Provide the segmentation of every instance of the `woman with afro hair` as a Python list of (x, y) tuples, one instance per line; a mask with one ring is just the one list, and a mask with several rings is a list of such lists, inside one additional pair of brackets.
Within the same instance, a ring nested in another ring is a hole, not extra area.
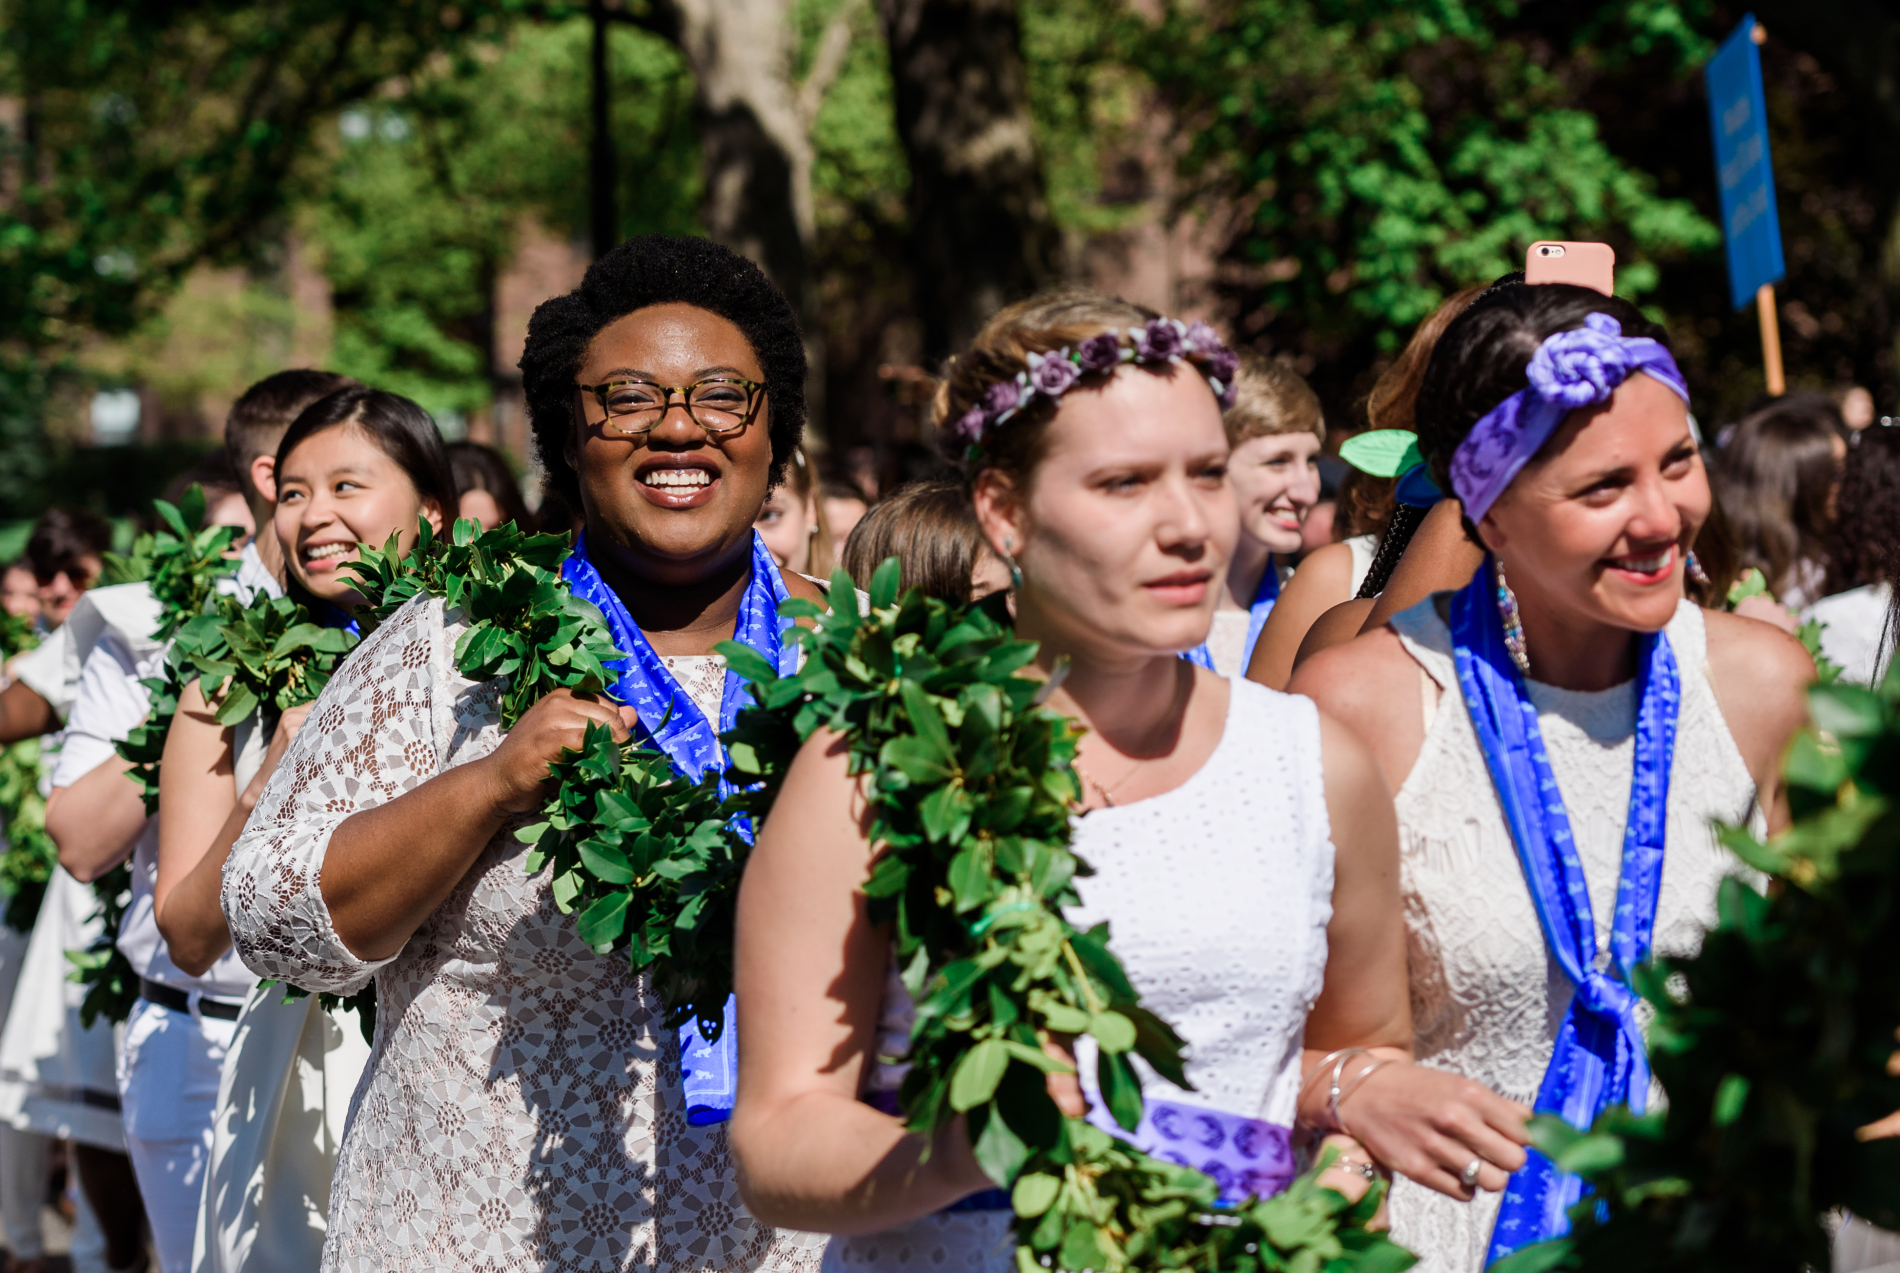
[(816, 1270), (823, 1239), (764, 1227), (741, 1204), (723, 1123), (732, 1101), (733, 1028), (716, 1045), (666, 1026), (663, 1005), (621, 955), (595, 955), (554, 901), (548, 871), (525, 875), (515, 833), (545, 802), (549, 764), (599, 723), (620, 739), (635, 730), (694, 777), (719, 759), (717, 736), (748, 698), (713, 649), (736, 638), (787, 670), (797, 647), (779, 639), (776, 605), (791, 595), (823, 602), (821, 588), (776, 566), (752, 527), (803, 434), (806, 363), (799, 326), (789, 303), (752, 262), (708, 241), (651, 235), (628, 241), (594, 263), (578, 289), (539, 306), (520, 362), (537, 452), (552, 489), (585, 523), (564, 572), (572, 590), (602, 610), (620, 651), (611, 698), (556, 691), (501, 731), (494, 685), (463, 679), (452, 657), (467, 618), (438, 599), (419, 596), (371, 634), (331, 682), (263, 795), (227, 869), (224, 898), (238, 950), (255, 971), (312, 989), (350, 993), (374, 978), (380, 1007), (374, 1047), (339, 1155), (323, 1263), (324, 1270), (601, 1270), (643, 1267), (678, 1273)]

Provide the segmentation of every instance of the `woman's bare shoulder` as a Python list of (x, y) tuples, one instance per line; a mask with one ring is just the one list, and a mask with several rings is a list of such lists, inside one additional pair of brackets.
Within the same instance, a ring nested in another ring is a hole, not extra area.
[(1388, 625), (1381, 625), (1352, 639), (1317, 652), (1298, 665), (1287, 691), (1312, 697), (1326, 711), (1336, 716), (1357, 703), (1376, 703), (1395, 688), (1417, 687), (1417, 665), (1396, 632)]
[(1760, 732), (1776, 741), (1782, 740), (1807, 718), (1806, 691), (1816, 677), (1812, 658), (1802, 643), (1771, 623), (1724, 612), (1704, 610), (1708, 668), (1717, 699), (1732, 732)]
[(1353, 553), (1350, 546), (1342, 541), (1323, 545), (1301, 558), (1288, 585), (1289, 589), (1303, 584), (1303, 588), (1325, 587), (1332, 592), (1345, 592), (1350, 585), (1353, 568)]

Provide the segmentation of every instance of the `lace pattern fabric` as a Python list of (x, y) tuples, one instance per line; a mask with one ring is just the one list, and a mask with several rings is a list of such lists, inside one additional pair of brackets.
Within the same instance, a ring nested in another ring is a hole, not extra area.
[[(1188, 1077), (1197, 1090), (1183, 1093), (1135, 1062), (1147, 1091), (1169, 1101), (1290, 1125), (1294, 1122), (1305, 1019), (1323, 986), (1333, 886), (1333, 848), (1321, 774), (1318, 714), (1311, 701), (1233, 679), (1228, 717), (1221, 740), (1204, 766), (1177, 789), (1152, 798), (1089, 813), (1075, 822), (1074, 848), (1097, 872), (1076, 882), (1083, 903), (1069, 918), (1082, 928), (1108, 920), (1112, 944), (1145, 1002), (1178, 1030), (1189, 1044)], [(1015, 1268), (1006, 1212), (951, 1212), (932, 1215), (883, 1233), (832, 1239), (826, 1269), (941, 1270), (1000, 1273)], [(913, 1005), (893, 973), (879, 1017), (879, 1056), (899, 1057), (907, 1043)], [(866, 1086), (873, 1092), (895, 1092), (903, 1076), (902, 1064), (879, 1063)], [(1077, 1057), (1086, 1086), (1095, 1066), (1087, 1047)]]
[(565, 1273), (641, 1266), (683, 1271), (815, 1270), (824, 1239), (770, 1229), (748, 1216), (739, 1199), (724, 1126), (693, 1128), (684, 1119), (675, 1032), (665, 1027), (663, 1007), (620, 957), (596, 957), (553, 904), (546, 876), (524, 874), (515, 823), (503, 827), (447, 900), (390, 960), (361, 961), (337, 937), (318, 886), (324, 854), (335, 827), (356, 811), (385, 803), (443, 771), (489, 754), (501, 739), (493, 691), (456, 673), (451, 650), (465, 623), (434, 598), (418, 598), (379, 628), (339, 669), (270, 782), (225, 868), (223, 903), (240, 954), (258, 973), (315, 989), (350, 992), (375, 977), (380, 1002), (377, 1035), (339, 1154), (322, 1268), (338, 1271), (465, 1269)]
[[(1548, 954), (1519, 862), (1457, 684), (1448, 629), (1431, 599), (1392, 620), (1406, 647), (1441, 690), (1420, 756), (1396, 797), (1418, 1061), (1466, 1076), (1527, 1105), (1535, 1099), (1572, 993), (1571, 984)], [(1682, 700), (1671, 776), (1665, 861), (1653, 943), (1657, 954), (1691, 955), (1714, 920), (1717, 886), (1729, 875), (1758, 880), (1713, 839), (1708, 820), (1757, 818), (1754, 783), (1720, 713), (1707, 673), (1706, 635), (1700, 610), (1685, 600), (1666, 630), (1682, 675)], [(1588, 880), (1600, 949), (1607, 949), (1633, 768), (1636, 702), (1634, 681), (1595, 694), (1530, 683), (1529, 688)], [(1474, 1273), (1481, 1269), (1502, 1196), (1485, 1192), (1466, 1204), (1399, 1177), (1391, 1195), (1392, 1236), (1420, 1256), (1419, 1273)]]

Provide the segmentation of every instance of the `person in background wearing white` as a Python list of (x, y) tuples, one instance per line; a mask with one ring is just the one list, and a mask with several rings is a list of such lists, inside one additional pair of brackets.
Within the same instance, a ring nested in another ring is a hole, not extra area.
[(1837, 514), (1829, 530), (1827, 562), (1829, 594), (1801, 611), (1800, 621), (1821, 623), (1821, 653), (1843, 667), (1843, 679), (1871, 687), (1881, 679), (1891, 659), (1895, 635), (1890, 619), (1896, 575), (1900, 575), (1900, 553), (1896, 553), (1894, 537), (1900, 526), (1900, 429), (1886, 427), (1866, 429), (1847, 457), (1837, 502)]
[(1226, 677), (1245, 672), (1294, 558), (1303, 548), (1303, 525), (1320, 496), (1318, 458), (1326, 430), (1319, 400), (1305, 381), (1283, 363), (1243, 355), (1234, 405), (1222, 414), (1232, 451), (1227, 475), (1239, 508), (1240, 533), (1231, 561), (1222, 579), (1221, 596), (1206, 643), (1188, 657)]
[[(182, 1273), (189, 1268), (210, 1137), (211, 1113), (242, 1000), (258, 980), (233, 955), (187, 972), (173, 961), (158, 927), (155, 900), (160, 820), (147, 817), (139, 789), (113, 747), (150, 713), (150, 694), (141, 681), (158, 674), (164, 650), (144, 634), (108, 625), (87, 656), (54, 780), (47, 825), (60, 849), (61, 866), (82, 882), (99, 878), (132, 855), (133, 894), (116, 943), (140, 977), (140, 999), (127, 1022), (117, 1074), (125, 1136), (163, 1273)], [(207, 502), (207, 523), (238, 526), (246, 535), (235, 575), (220, 586), (243, 597), (277, 589), (264, 556), (282, 562), (274, 536), (255, 536), (256, 512), (242, 490)], [(310, 394), (351, 381), (327, 373), (295, 370), (259, 383), (234, 405), (232, 416), (242, 418), (266, 403), (301, 402)], [(232, 451), (233, 466), (252, 487), (272, 462), (242, 446)]]

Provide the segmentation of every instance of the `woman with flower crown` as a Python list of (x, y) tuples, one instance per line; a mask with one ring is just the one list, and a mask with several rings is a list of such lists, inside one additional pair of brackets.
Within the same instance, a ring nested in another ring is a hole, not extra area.
[[(1471, 1083), (1412, 1065), (1392, 804), (1367, 748), (1308, 701), (1217, 674), (1178, 656), (1205, 640), (1240, 526), (1221, 415), (1237, 362), (1212, 330), (1089, 293), (1057, 292), (1002, 310), (950, 367), (934, 413), (960, 456), (986, 538), (1016, 575), (1015, 631), (1039, 643), (1038, 668), (1053, 680), (1047, 702), (1084, 726), (1074, 768), (1083, 788), (1073, 846), (1094, 872), (1078, 878), (1080, 927), (1108, 920), (1111, 944), (1144, 1002), (1186, 1038), (1193, 1091), (1176, 1090), (1144, 1070), (1140, 1148), (1205, 1170), (1234, 1198), (1278, 1192), (1299, 1168), (1296, 1150), (1312, 1131), (1333, 1132), (1343, 1155), (1326, 1180), (1356, 1197), (1375, 1171), (1366, 1144), (1449, 1191), (1473, 1152), (1508, 1166), (1521, 1159), (1523, 1108)], [(894, 1116), (911, 1003), (890, 962), (891, 936), (867, 921), (868, 812), (838, 737), (819, 731), (793, 763), (748, 866), (737, 913), (736, 975), (745, 1038), (733, 1135), (749, 1199), (763, 1219), (834, 1233), (827, 1268), (997, 1270), (1012, 1268), (1009, 1200), (979, 1168), (960, 1120), (929, 1145)], [(1055, 1094), (1070, 1112), (1108, 1120), (1099, 1100), (1072, 1080)]]
[(549, 764), (597, 724), (621, 738), (636, 729), (692, 777), (720, 761), (716, 735), (749, 697), (713, 647), (734, 638), (788, 671), (797, 647), (781, 638), (776, 606), (789, 596), (823, 601), (818, 587), (777, 567), (752, 527), (768, 491), (782, 476), (803, 431), (806, 360), (792, 308), (753, 263), (709, 241), (652, 235), (630, 240), (593, 263), (579, 288), (535, 311), (521, 364), (539, 460), (565, 503), (584, 512), (585, 533), (562, 569), (570, 589), (602, 611), (617, 649), (611, 702), (562, 689), (539, 700), (506, 734), (499, 728), (497, 684), (464, 679), (454, 659), (468, 616), (425, 593), (382, 622), (335, 675), (267, 784), (224, 872), (223, 905), (238, 952), (258, 972), (317, 990), (351, 993), (374, 977), (378, 999), (376, 1039), (340, 1151), (323, 1260), (325, 1270), (589, 1270), (637, 1267), (692, 1273), (815, 1268), (819, 1240), (762, 1226), (741, 1204), (722, 1121), (731, 1102), (730, 1054), (665, 1025), (664, 1006), (622, 955), (595, 954), (555, 902), (547, 869), (527, 875), (517, 832), (546, 802)]
[[(1692, 954), (1715, 916), (1719, 886), (1746, 871), (1717, 841), (1711, 821), (1785, 823), (1777, 777), (1780, 752), (1803, 718), (1812, 665), (1800, 644), (1768, 625), (1700, 608), (1684, 598), (1684, 580), (1700, 570), (1689, 548), (1710, 508), (1710, 488), (1687, 418), (1687, 390), (1660, 332), (1629, 304), (1577, 286), (1512, 286), (1486, 295), (1452, 323), (1433, 353), (1416, 404), (1419, 443), (1436, 481), (1461, 499), (1468, 531), (1489, 555), (1468, 586), (1421, 601), (1383, 627), (1303, 663), (1291, 684), (1367, 739), (1396, 797), (1418, 1059), (1583, 1128), (1608, 1105), (1654, 1103), (1632, 968), (1654, 956)], [(1421, 1255), (1424, 1273), (1473, 1273), (1513, 1250), (1561, 1232), (1582, 1186), (1535, 1152), (1502, 1192), (1459, 1200), (1398, 1180), (1390, 1204), (1393, 1238)], [(1482, 1186), (1506, 1165), (1477, 1148), (1460, 1175)], [(1391, 1079), (1376, 1073), (1365, 1080), (1368, 1096)]]

